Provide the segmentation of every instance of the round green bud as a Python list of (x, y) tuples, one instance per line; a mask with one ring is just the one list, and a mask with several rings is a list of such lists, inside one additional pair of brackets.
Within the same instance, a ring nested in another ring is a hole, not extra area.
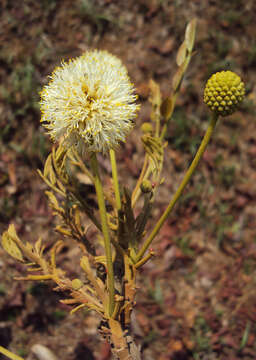
[(141, 191), (144, 193), (148, 193), (152, 191), (152, 185), (150, 181), (148, 180), (143, 180), (140, 186)]
[(72, 288), (75, 290), (79, 290), (83, 285), (82, 281), (80, 279), (76, 278), (77, 279), (73, 279), (72, 282)]
[(141, 131), (145, 134), (151, 133), (153, 132), (153, 128), (151, 123), (147, 122), (146, 122), (142, 124), (141, 127)]
[(214, 112), (218, 115), (225, 116), (230, 115), (235, 112), (239, 105), (242, 101), (244, 97), (245, 93), (245, 88), (244, 84), (241, 79), (238, 75), (231, 71), (221, 71), (213, 74), (207, 82), (204, 92), (204, 101), (207, 106)]

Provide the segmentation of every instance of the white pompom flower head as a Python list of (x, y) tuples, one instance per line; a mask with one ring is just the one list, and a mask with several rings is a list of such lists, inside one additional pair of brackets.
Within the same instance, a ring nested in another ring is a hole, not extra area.
[(105, 153), (110, 149), (115, 149), (120, 142), (124, 142), (127, 135), (133, 126), (139, 107), (136, 103), (137, 95), (134, 94), (135, 89), (128, 76), (127, 70), (120, 60), (106, 51), (90, 50), (81, 56), (70, 60), (69, 62), (64, 62), (52, 72), (49, 83), (42, 89), (41, 96), (40, 107), (42, 114), (41, 121), (55, 143), (63, 137), (65, 146), (75, 145), (82, 152), (100, 152)]

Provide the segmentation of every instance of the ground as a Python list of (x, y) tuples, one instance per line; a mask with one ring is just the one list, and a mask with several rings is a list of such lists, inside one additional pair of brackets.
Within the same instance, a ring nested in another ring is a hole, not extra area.
[[(192, 158), (207, 126), (210, 115), (202, 100), (203, 88), (208, 77), (215, 71), (229, 69), (238, 73), (246, 84), (246, 98), (239, 112), (219, 122), (212, 141), (205, 154), (197, 172), (187, 188), (180, 202), (153, 244), (156, 255), (142, 270), (138, 282), (139, 289), (135, 312), (134, 333), (143, 350), (143, 359), (175, 360), (184, 359), (232, 360), (256, 358), (256, 310), (255, 291), (256, 259), (256, 222), (255, 218), (256, 192), (256, 143), (255, 100), (256, 30), (255, 21), (256, 5), (253, 0), (217, 1), (169, 0), (76, 0), (24, 0), (20, 2), (12, 0), (2, 0), (0, 6), (0, 111), (1, 119), (0, 142), (0, 229), (2, 233), (12, 221), (22, 239), (33, 241), (40, 236), (46, 241), (58, 236), (52, 231), (54, 220), (43, 192), (47, 189), (35, 170), (41, 168), (52, 146), (40, 124), (39, 91), (47, 81), (47, 76), (61, 60), (76, 56), (90, 48), (106, 49), (122, 59), (137, 90), (142, 107), (133, 134), (118, 154), (120, 178), (130, 187), (134, 186), (143, 158), (143, 150), (139, 143), (140, 125), (149, 118), (148, 83), (151, 78), (159, 83), (164, 98), (171, 92), (171, 79), (177, 69), (175, 60), (177, 51), (184, 37), (185, 25), (194, 17), (198, 18), (195, 52), (183, 82), (176, 108), (167, 136), (168, 146), (166, 151), (164, 171), (165, 182), (160, 188), (153, 213), (152, 222), (160, 216)], [(19, 282), (12, 279), (25, 271), (23, 266), (17, 263), (0, 249), (0, 343), (20, 355), (32, 359), (30, 348), (37, 343), (45, 345), (63, 360), (93, 359), (102, 360), (111, 358), (108, 344), (102, 343), (97, 335), (98, 319), (92, 314), (69, 315), (67, 308), (58, 302), (60, 295), (51, 291), (51, 284), (38, 284)], [(71, 247), (61, 256), (66, 270), (73, 274), (76, 251)], [(106, 173), (110, 169), (107, 160), (102, 158)]]

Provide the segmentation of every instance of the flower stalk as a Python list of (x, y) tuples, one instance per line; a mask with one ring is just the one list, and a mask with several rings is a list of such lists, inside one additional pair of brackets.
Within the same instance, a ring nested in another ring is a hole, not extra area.
[(96, 153), (92, 153), (90, 158), (90, 162), (93, 174), (94, 174), (94, 178), (96, 193), (98, 201), (99, 211), (101, 220), (102, 232), (104, 240), (105, 253), (106, 257), (107, 273), (107, 283), (109, 295), (108, 314), (109, 318), (113, 314), (114, 308), (114, 275), (112, 259), (111, 243), (109, 229), (107, 219), (107, 215), (105, 203), (103, 190), (102, 183), (100, 178), (98, 162), (97, 158)]
[(109, 153), (110, 155), (110, 159), (111, 163), (112, 171), (113, 182), (115, 195), (117, 212), (121, 210), (121, 201), (119, 187), (118, 177), (116, 161), (115, 152), (113, 149), (110, 149)]

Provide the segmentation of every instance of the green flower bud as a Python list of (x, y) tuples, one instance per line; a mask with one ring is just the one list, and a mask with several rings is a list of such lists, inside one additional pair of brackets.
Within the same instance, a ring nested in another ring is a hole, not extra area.
[(221, 71), (213, 74), (207, 82), (204, 93), (204, 101), (212, 111), (219, 115), (224, 116), (230, 115), (235, 112), (239, 105), (242, 101), (244, 97), (245, 93), (245, 88), (244, 84), (239, 76), (233, 72), (229, 71)]
[(141, 127), (141, 131), (145, 134), (151, 133), (153, 132), (153, 128), (151, 123), (147, 122), (146, 122), (142, 124)]
[(141, 191), (144, 193), (148, 193), (152, 191), (152, 185), (150, 181), (148, 180), (143, 180), (140, 186)]
[(75, 290), (79, 290), (83, 285), (82, 281), (80, 279), (76, 278), (77, 279), (73, 279), (72, 282), (72, 288)]

